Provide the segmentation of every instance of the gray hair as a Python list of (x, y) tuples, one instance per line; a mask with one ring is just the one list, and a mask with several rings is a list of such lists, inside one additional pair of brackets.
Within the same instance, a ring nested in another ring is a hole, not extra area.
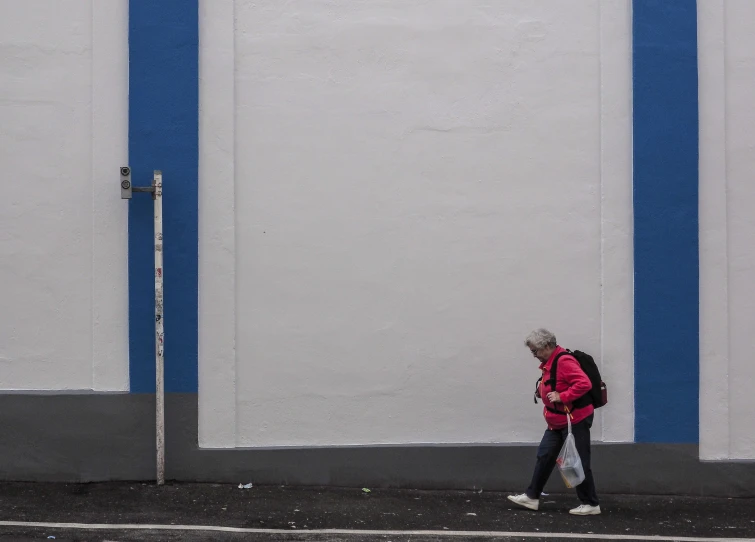
[(525, 340), (525, 345), (532, 348), (540, 349), (548, 347), (551, 348), (555, 348), (557, 344), (556, 336), (551, 332), (544, 328), (540, 328), (530, 333)]

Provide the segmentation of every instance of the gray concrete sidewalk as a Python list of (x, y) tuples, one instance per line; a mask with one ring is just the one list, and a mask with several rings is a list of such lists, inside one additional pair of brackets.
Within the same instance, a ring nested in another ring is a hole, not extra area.
[[(435, 540), (444, 536), (394, 533), (386, 536), (374, 533), (362, 535), (307, 533), (302, 531), (326, 529), (369, 531), (458, 531), (514, 533), (579, 533), (599, 535), (735, 538), (755, 538), (755, 499), (610, 495), (602, 496), (602, 516), (574, 517), (567, 511), (578, 503), (573, 494), (549, 495), (543, 498), (540, 511), (534, 512), (517, 508), (507, 501), (505, 493), (481, 491), (433, 491), (373, 489), (368, 493), (358, 489), (298, 487), (256, 487), (241, 489), (236, 485), (206, 484), (170, 484), (158, 487), (151, 483), (52, 484), (36, 483), (2, 483), (0, 487), (0, 520), (15, 525), (0, 525), (0, 540), (41, 540), (53, 535), (57, 540)], [(288, 532), (248, 533), (137, 531), (126, 529), (96, 530), (28, 526), (22, 522), (210, 526), (280, 530)], [(470, 533), (457, 539), (476, 539)], [(522, 539), (504, 535), (499, 540)]]

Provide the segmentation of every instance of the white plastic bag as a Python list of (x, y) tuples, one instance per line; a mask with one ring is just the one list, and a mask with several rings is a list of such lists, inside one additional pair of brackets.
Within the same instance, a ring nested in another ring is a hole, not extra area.
[(560, 473), (568, 488), (572, 488), (582, 483), (585, 477), (581, 459), (577, 450), (574, 437), (571, 428), (570, 413), (567, 413), (568, 430), (568, 434), (556, 461)]

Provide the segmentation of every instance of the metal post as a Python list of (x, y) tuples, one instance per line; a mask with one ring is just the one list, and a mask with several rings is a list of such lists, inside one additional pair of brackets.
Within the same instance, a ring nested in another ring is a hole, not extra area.
[(154, 203), (154, 263), (155, 293), (155, 332), (156, 354), (156, 441), (157, 463), (157, 485), (163, 485), (165, 481), (165, 462), (164, 391), (164, 317), (163, 274), (163, 235), (162, 192), (163, 184), (161, 171), (155, 169), (152, 185), (148, 187), (134, 187), (131, 182), (131, 170), (129, 166), (121, 166), (120, 171), (121, 199), (132, 199), (132, 193), (151, 193)]
[(157, 485), (163, 485), (165, 481), (164, 402), (164, 338), (163, 275), (163, 228), (162, 205), (162, 190), (163, 184), (161, 171), (155, 171), (153, 183), (154, 215), (155, 303), (156, 368), (156, 435), (157, 457)]

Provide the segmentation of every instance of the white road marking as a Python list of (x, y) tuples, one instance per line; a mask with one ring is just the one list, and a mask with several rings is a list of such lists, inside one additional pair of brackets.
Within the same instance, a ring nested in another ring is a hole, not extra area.
[(692, 537), (678, 536), (607, 534), (577, 533), (555, 533), (488, 531), (415, 530), (373, 530), (339, 529), (272, 529), (195, 525), (126, 524), (66, 523), (10, 521), (0, 521), (0, 526), (15, 527), (84, 530), (146, 530), (169, 531), (203, 531), (256, 534), (293, 535), (299, 536), (306, 535), (398, 536), (464, 537), (492, 538), (497, 537), (540, 538), (559, 538), (589, 540), (631, 540), (665, 542), (755, 542), (755, 538)]

